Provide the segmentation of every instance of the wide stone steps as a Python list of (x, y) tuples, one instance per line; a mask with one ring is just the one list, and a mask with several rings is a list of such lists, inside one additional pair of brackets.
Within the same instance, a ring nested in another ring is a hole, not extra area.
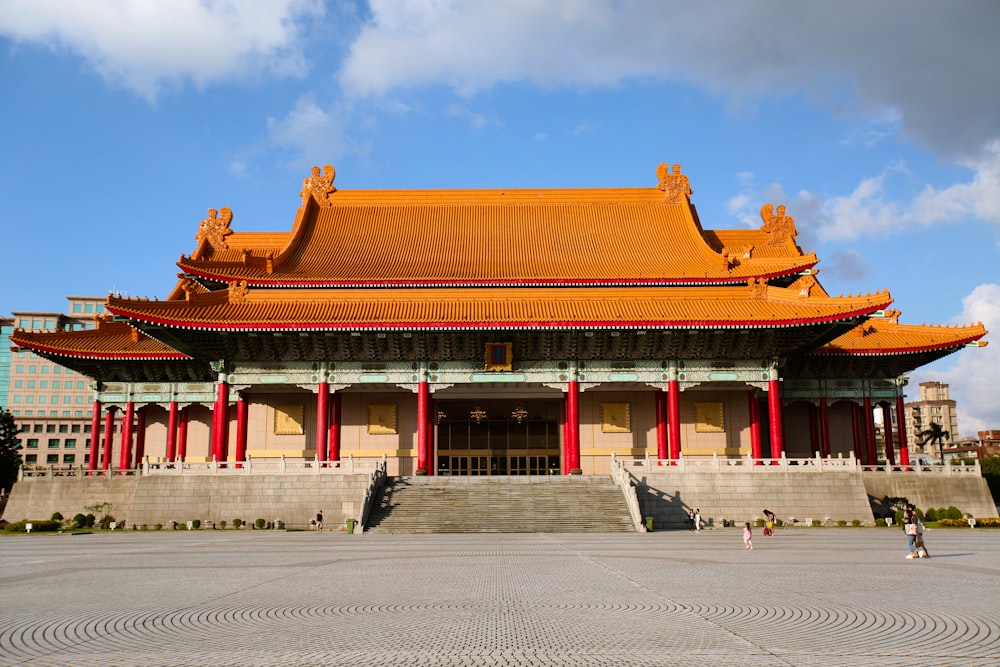
[(396, 477), (387, 481), (378, 504), (371, 513), (367, 529), (371, 533), (447, 533), (630, 532), (634, 529), (623, 494), (610, 477), (502, 476), (494, 477), (435, 477)]

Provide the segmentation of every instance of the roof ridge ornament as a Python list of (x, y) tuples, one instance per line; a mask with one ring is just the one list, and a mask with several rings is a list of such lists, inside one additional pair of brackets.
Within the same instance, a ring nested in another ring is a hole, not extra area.
[(767, 297), (768, 285), (765, 279), (756, 280), (752, 277), (748, 279), (748, 287), (751, 299), (766, 299)]
[(213, 208), (208, 209), (208, 217), (200, 222), (199, 229), (194, 238), (200, 243), (206, 239), (214, 250), (224, 250), (228, 248), (225, 237), (233, 233), (230, 226), (233, 216), (231, 209), (223, 207), (217, 211)]
[(241, 304), (246, 302), (249, 290), (247, 281), (235, 281), (228, 284), (228, 303), (233, 304)]
[(668, 204), (684, 204), (689, 202), (689, 196), (693, 194), (688, 177), (681, 173), (681, 164), (674, 164), (671, 170), (666, 163), (661, 163), (657, 168), (657, 174), (659, 181), (657, 188), (666, 193), (662, 202)]
[(301, 193), (303, 206), (311, 195), (320, 206), (327, 206), (333, 204), (329, 197), (338, 190), (333, 184), (336, 172), (332, 165), (328, 164), (322, 168), (322, 174), (319, 166), (313, 166), (311, 175), (304, 179)]
[(770, 235), (768, 245), (773, 247), (784, 245), (790, 238), (793, 242), (798, 234), (792, 216), (785, 215), (786, 205), (778, 205), (776, 214), (772, 204), (768, 203), (762, 206), (760, 213), (763, 223), (761, 230)]

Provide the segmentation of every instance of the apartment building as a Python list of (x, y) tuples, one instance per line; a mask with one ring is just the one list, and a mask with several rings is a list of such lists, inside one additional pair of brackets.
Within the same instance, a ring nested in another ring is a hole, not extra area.
[(937, 457), (937, 451), (930, 451), (926, 448), (921, 449), (918, 444), (924, 439), (918, 435), (929, 428), (931, 423), (936, 423), (945, 431), (949, 433), (948, 441), (956, 441), (959, 435), (958, 419), (955, 401), (949, 397), (949, 384), (931, 381), (919, 383), (919, 399), (904, 403), (907, 438), (914, 450), (926, 454), (930, 457)]
[[(11, 412), (21, 429), (20, 445), (25, 466), (66, 465), (74, 466), (88, 463), (94, 391), (89, 378), (37, 355), (29, 350), (4, 345), (0, 363), (0, 375), (6, 368), (7, 378), (0, 378), (6, 393), (2, 405)], [(27, 331), (68, 331), (94, 328), (96, 317), (104, 312), (104, 297), (69, 296), (67, 313), (43, 311), (13, 311), (12, 327)], [(8, 342), (9, 326), (3, 328), (3, 340)]]

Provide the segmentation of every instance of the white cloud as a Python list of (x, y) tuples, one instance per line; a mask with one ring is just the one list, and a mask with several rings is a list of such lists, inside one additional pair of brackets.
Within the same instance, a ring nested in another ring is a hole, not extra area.
[(980, 430), (1000, 428), (1000, 402), (997, 381), (1000, 376), (1000, 345), (995, 340), (1000, 330), (1000, 284), (986, 283), (978, 286), (963, 299), (963, 313), (952, 323), (961, 324), (981, 322), (990, 333), (985, 339), (995, 339), (984, 348), (965, 350), (945, 359), (951, 363), (949, 367), (938, 369), (945, 361), (938, 362), (931, 367), (923, 368), (913, 374), (911, 384), (927, 381), (941, 381), (950, 385), (951, 397), (956, 401), (959, 417), (959, 427), (963, 435), (971, 435)]
[[(993, 113), (1000, 89), (994, 63), (1000, 62), (1000, 41), (995, 38), (995, 26), (1000, 24), (1000, 3), (980, 2), (943, 3), (930, 0), (843, 0), (833, 3), (793, 3), (766, 1), (736, 4), (713, 0), (684, 4), (636, 0), (499, 0), (487, 3), (453, 1), (371, 0), (371, 18), (353, 44), (339, 76), (344, 87), (359, 95), (381, 95), (396, 89), (443, 84), (466, 96), (501, 82), (520, 81), (542, 86), (615, 86), (630, 80), (679, 80), (725, 96), (734, 108), (756, 95), (782, 96), (803, 91), (815, 104), (834, 113), (871, 119), (880, 130), (896, 128), (947, 158), (976, 156), (990, 141), (1000, 138), (1000, 115)], [(877, 134), (860, 139), (863, 143), (882, 139)]]
[(486, 113), (474, 111), (466, 106), (457, 104), (453, 104), (447, 106), (446, 113), (448, 117), (454, 118), (466, 121), (475, 129), (483, 129), (489, 127), (500, 127), (504, 124), (501, 120)]
[(350, 114), (338, 108), (325, 109), (310, 96), (303, 96), (297, 100), (292, 110), (284, 117), (279, 119), (271, 118), (267, 120), (270, 141), (275, 145), (291, 149), (294, 154), (292, 162), (299, 167), (334, 163), (348, 151), (357, 151), (349, 145), (342, 119)]
[(59, 0), (5, 0), (0, 17), (0, 34), (17, 43), (28, 43), (69, 50), (85, 59), (92, 68), (109, 83), (128, 89), (153, 102), (165, 88), (178, 87), (189, 81), (198, 87), (224, 80), (255, 78), (262, 75), (285, 77), (304, 75), (306, 67), (298, 39), (300, 21), (323, 14), (321, 0), (269, 0), (261, 2), (240, 2), (236, 0), (88, 0), (84, 2), (66, 2)]

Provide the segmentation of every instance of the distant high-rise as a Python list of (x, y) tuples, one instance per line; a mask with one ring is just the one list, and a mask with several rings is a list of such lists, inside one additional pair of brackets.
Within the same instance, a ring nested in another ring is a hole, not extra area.
[[(919, 443), (924, 439), (918, 435), (929, 428), (931, 423), (936, 423), (949, 434), (948, 441), (956, 441), (959, 435), (958, 420), (955, 401), (950, 398), (949, 391), (949, 385), (941, 382), (932, 381), (919, 383), (920, 396), (919, 400), (904, 403), (906, 420), (907, 438), (915, 448), (920, 449)], [(921, 451), (929, 455), (936, 455), (936, 452), (930, 451), (925, 447)]]

